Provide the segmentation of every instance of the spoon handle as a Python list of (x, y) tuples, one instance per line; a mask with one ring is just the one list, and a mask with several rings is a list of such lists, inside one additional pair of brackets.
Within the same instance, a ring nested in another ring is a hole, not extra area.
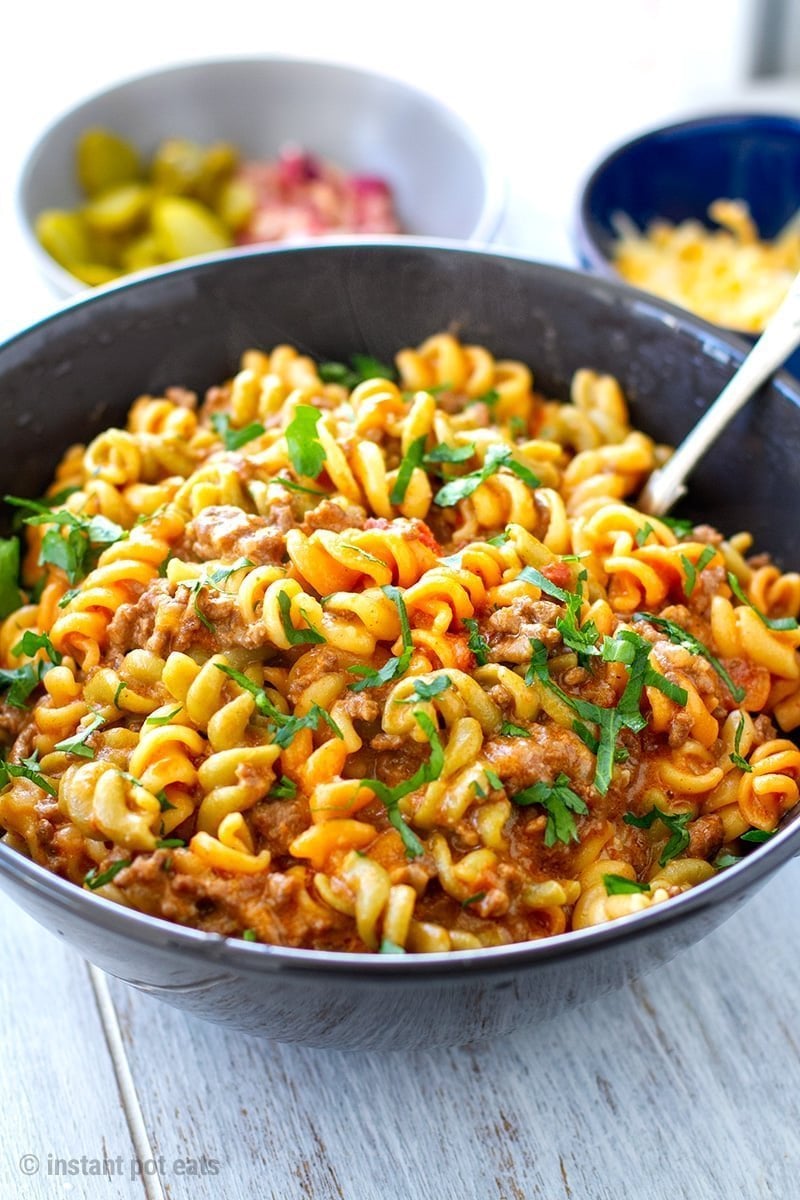
[(657, 516), (666, 513), (687, 490), (684, 482), (697, 463), (736, 414), (770, 375), (784, 362), (800, 343), (800, 273), (795, 278), (786, 296), (752, 349), (718, 397), (672, 455), (663, 468), (653, 473), (637, 501), (637, 507), (643, 512)]

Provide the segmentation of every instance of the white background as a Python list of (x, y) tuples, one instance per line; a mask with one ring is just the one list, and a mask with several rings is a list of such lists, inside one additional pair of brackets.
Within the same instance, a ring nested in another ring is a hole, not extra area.
[[(0, 72), (0, 240), (4, 285), (0, 291), (0, 337), (12, 333), (57, 303), (40, 281), (16, 226), (14, 192), (19, 169), (37, 134), (68, 106), (117, 80), (166, 63), (229, 55), (278, 54), (341, 61), (397, 75), (439, 95), (466, 117), (493, 150), (511, 185), (511, 204), (500, 238), (535, 257), (569, 264), (571, 260), (568, 232), (579, 182), (597, 157), (610, 145), (643, 128), (697, 109), (737, 100), (744, 93), (765, 0), (499, 0), (461, 3), (409, 0), (393, 5), (374, 0), (328, 0), (192, 3), (146, 0), (128, 4), (18, 0), (4, 12)], [(165, 134), (174, 131), (165, 113)]]

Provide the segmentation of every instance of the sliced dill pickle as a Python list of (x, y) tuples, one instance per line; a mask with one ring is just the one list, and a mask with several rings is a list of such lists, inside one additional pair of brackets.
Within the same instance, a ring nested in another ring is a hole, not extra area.
[(111, 281), (119, 277), (121, 272), (101, 263), (85, 261), (77, 261), (64, 264), (69, 271), (83, 282), (91, 286), (98, 286)]
[(226, 181), (222, 184), (218, 193), (215, 207), (220, 218), (229, 229), (235, 233), (244, 227), (252, 217), (256, 207), (256, 196), (252, 186), (243, 180), (234, 178)]
[(124, 183), (133, 182), (142, 178), (142, 172), (139, 154), (133, 145), (116, 134), (101, 128), (93, 128), (85, 131), (78, 140), (76, 153), (78, 179), (87, 196), (93, 197), (106, 190)]
[(128, 183), (106, 190), (88, 203), (83, 211), (86, 222), (92, 232), (118, 234), (131, 231), (143, 222), (147, 214), (151, 198), (151, 191), (146, 185), (139, 183)]
[(35, 233), (43, 248), (58, 262), (63, 266), (75, 261), (84, 260), (90, 258), (90, 245), (86, 225), (80, 213), (52, 209), (41, 212), (37, 217), (35, 223)]
[(158, 239), (153, 233), (145, 233), (128, 244), (122, 252), (121, 257), (122, 266), (127, 271), (136, 271), (150, 268), (164, 263), (164, 257), (160, 251)]
[(173, 260), (225, 249), (232, 244), (230, 233), (216, 215), (195, 200), (184, 197), (162, 196), (153, 201), (151, 220), (152, 226), (161, 252), (166, 259)]
[(202, 178), (206, 151), (202, 146), (187, 139), (171, 138), (160, 142), (151, 163), (150, 172), (153, 185), (161, 192), (171, 195), (190, 195), (195, 192)]

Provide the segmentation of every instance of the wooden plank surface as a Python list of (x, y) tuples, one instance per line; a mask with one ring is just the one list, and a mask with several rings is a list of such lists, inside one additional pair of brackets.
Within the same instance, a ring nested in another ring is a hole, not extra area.
[[(131, 1164), (137, 1156), (87, 966), (64, 941), (48, 933), (2, 895), (0, 901), (0, 1196), (4, 1200), (32, 1200), (59, 1195), (143, 1198), (146, 1194), (141, 1180), (131, 1180)], [(107, 1162), (105, 1177), (87, 1174)]]
[(796, 996), (800, 993), (800, 864), (793, 862), (715, 934), (644, 981), (556, 1021), (491, 1044), (426, 1053), (348, 1054), (271, 1044), (201, 1023), (111, 980), (127, 1054), (155, 1152), (167, 1159), (209, 1156), (220, 1163), (218, 1176), (168, 1180), (172, 1200), (185, 1198), (359, 1200), (396, 1196), (512, 1200), (609, 1200), (625, 1195), (636, 1200), (705, 1200), (712, 1197), (781, 1198), (798, 1195), (800, 1087)]

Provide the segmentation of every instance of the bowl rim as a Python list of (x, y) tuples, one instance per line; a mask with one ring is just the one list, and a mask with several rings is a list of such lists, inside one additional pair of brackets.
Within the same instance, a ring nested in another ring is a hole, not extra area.
[[(647, 937), (652, 928), (674, 925), (690, 912), (723, 902), (764, 879), (792, 856), (800, 853), (800, 816), (793, 816), (769, 840), (750, 851), (741, 861), (664, 903), (606, 923), (535, 940), (473, 950), (397, 955), (304, 949), (250, 942), (185, 926), (120, 905), (51, 872), (0, 840), (0, 874), (66, 911), (69, 916), (144, 945), (201, 957), (217, 965), (256, 973), (321, 971), (366, 982), (375, 977), (389, 977), (394, 981), (473, 974), (503, 974), (553, 958), (594, 951), (625, 938)], [(368, 253), (372, 249), (386, 249), (404, 254), (418, 250), (523, 263), (543, 277), (585, 283), (614, 298), (649, 309), (702, 344), (715, 341), (731, 352), (730, 358), (741, 361), (748, 347), (742, 340), (683, 309), (612, 279), (603, 279), (580, 270), (539, 262), (520, 252), (477, 246), (463, 241), (428, 238), (345, 238), (313, 241), (297, 246), (243, 247), (236, 251), (193, 258), (154, 273), (142, 273), (81, 293), (0, 343), (0, 376), (3, 356), (24, 340), (79, 311), (112, 302), (119, 294), (169, 283), (169, 279), (206, 270), (223, 269), (234, 261), (334, 251)], [(781, 370), (770, 381), (787, 401), (800, 408), (800, 384)]]
[(612, 261), (604, 252), (592, 231), (595, 221), (590, 208), (594, 191), (600, 179), (607, 169), (638, 146), (662, 135), (690, 133), (701, 128), (715, 129), (749, 123), (756, 126), (775, 126), (792, 127), (800, 139), (800, 113), (795, 115), (787, 112), (740, 110), (710, 111), (675, 121), (649, 127), (626, 139), (616, 142), (586, 170), (579, 185), (571, 225), (573, 246), (581, 263), (588, 262), (591, 270), (607, 278), (622, 280)]
[[(305, 68), (321, 68), (331, 75), (380, 81), (417, 98), (438, 111), (450, 129), (467, 147), (477, 163), (484, 188), (484, 199), (476, 221), (464, 242), (476, 245), (488, 245), (497, 234), (505, 215), (509, 196), (509, 183), (497, 153), (477, 132), (463, 114), (438, 95), (393, 73), (329, 59), (291, 55), (242, 53), (175, 60), (153, 68), (127, 74), (113, 83), (84, 95), (41, 126), (20, 165), (14, 189), (14, 208), (17, 226), (41, 273), (63, 294), (98, 290), (81, 281), (53, 258), (39, 243), (27, 212), (30, 178), (47, 141), (58, 132), (61, 126), (95, 104), (125, 89), (159, 78), (189, 74), (207, 69), (248, 66), (268, 68), (276, 64)], [(121, 279), (158, 274), (179, 264), (175, 263), (124, 274)], [(390, 240), (403, 236), (390, 234), (384, 236)], [(220, 256), (230, 254), (233, 250), (222, 250)], [(406, 235), (413, 240), (421, 235)], [(298, 245), (307, 239), (297, 239)], [(341, 234), (346, 237), (359, 235)]]

